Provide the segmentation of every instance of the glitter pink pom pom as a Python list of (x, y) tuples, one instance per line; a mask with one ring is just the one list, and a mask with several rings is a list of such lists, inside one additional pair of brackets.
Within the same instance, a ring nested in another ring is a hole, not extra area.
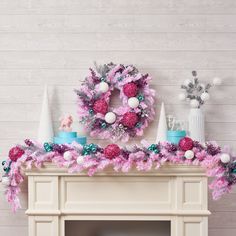
[(137, 85), (133, 82), (132, 82), (125, 84), (123, 88), (123, 91), (126, 96), (130, 98), (131, 97), (135, 97), (137, 95), (138, 91)]
[(193, 141), (192, 139), (188, 137), (185, 137), (181, 139), (179, 143), (179, 147), (180, 147), (182, 151), (187, 151), (192, 149), (193, 147)]
[(120, 149), (118, 145), (114, 144), (111, 144), (107, 146), (104, 150), (104, 154), (108, 159), (112, 159), (120, 155)]
[(93, 110), (97, 113), (106, 114), (108, 110), (108, 103), (107, 105), (106, 101), (102, 100), (99, 100), (95, 101), (95, 102), (93, 106)]
[(132, 128), (136, 125), (138, 121), (138, 117), (136, 113), (132, 112), (128, 112), (126, 113), (125, 113), (122, 119), (122, 124), (127, 127)]
[(18, 159), (25, 153), (24, 150), (23, 150), (20, 148), (16, 146), (16, 147), (11, 148), (9, 152), (9, 158), (12, 159), (10, 160), (14, 162), (18, 160), (16, 159)]

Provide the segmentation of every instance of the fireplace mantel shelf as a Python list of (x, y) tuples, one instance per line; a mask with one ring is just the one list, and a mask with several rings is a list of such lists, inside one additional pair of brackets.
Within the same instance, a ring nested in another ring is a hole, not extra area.
[(29, 199), (29, 206), (27, 212), (29, 219), (29, 236), (64, 236), (65, 228), (65, 222), (69, 220), (137, 220), (144, 221), (151, 220), (160, 221), (167, 220), (171, 222), (171, 236), (207, 236), (208, 228), (208, 216), (210, 213), (207, 207), (207, 180), (204, 169), (197, 166), (179, 165), (167, 164), (159, 169), (146, 172), (141, 172), (134, 170), (127, 173), (116, 172), (111, 169), (98, 173), (92, 177), (88, 177), (86, 173), (78, 173), (74, 174), (68, 173), (67, 168), (57, 168), (52, 162), (39, 169), (24, 170), (28, 177)]

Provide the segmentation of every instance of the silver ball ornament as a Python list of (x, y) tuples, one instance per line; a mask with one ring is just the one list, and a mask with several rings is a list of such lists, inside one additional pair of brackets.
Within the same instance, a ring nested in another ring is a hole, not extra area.
[(192, 82), (190, 79), (186, 79), (184, 82), (184, 85), (187, 86)]
[(178, 97), (180, 101), (184, 101), (186, 98), (186, 94), (184, 93), (180, 93), (178, 96)]
[(110, 124), (114, 123), (116, 120), (116, 114), (112, 112), (107, 112), (109, 113), (106, 113), (105, 117), (105, 121)]
[(99, 91), (103, 92), (101, 93), (105, 93), (109, 90), (109, 86), (108, 83), (107, 83), (103, 81), (104, 82), (100, 82), (99, 85)]
[(206, 101), (210, 99), (210, 97), (209, 93), (205, 92), (201, 94), (201, 99), (204, 101)]
[(63, 157), (66, 161), (70, 161), (72, 158), (72, 153), (70, 151), (66, 151), (63, 155)]
[(213, 85), (218, 86), (222, 84), (222, 79), (218, 77), (214, 77), (216, 78), (213, 78)]
[(193, 108), (198, 108), (199, 106), (200, 105), (198, 100), (194, 99), (190, 101), (190, 106)]
[(139, 105), (139, 101), (136, 97), (132, 97), (128, 99), (128, 103), (129, 107), (133, 108), (137, 108)]
[(220, 159), (222, 163), (226, 163), (230, 162), (230, 158), (231, 159), (229, 154), (225, 153), (223, 153), (222, 155), (221, 153)]
[(187, 150), (184, 155), (186, 159), (193, 159), (194, 157), (194, 152), (191, 150)]

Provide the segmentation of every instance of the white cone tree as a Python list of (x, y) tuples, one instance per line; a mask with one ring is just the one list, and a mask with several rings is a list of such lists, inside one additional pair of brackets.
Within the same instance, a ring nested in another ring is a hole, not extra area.
[(164, 103), (162, 103), (161, 108), (159, 121), (157, 131), (156, 143), (160, 142), (167, 141), (167, 126), (165, 110)]
[(53, 140), (54, 133), (53, 132), (53, 126), (52, 124), (51, 113), (48, 99), (48, 95), (47, 86), (45, 86), (44, 91), (44, 93), (42, 107), (40, 119), (38, 131), (38, 141), (42, 143), (47, 142), (52, 142)]

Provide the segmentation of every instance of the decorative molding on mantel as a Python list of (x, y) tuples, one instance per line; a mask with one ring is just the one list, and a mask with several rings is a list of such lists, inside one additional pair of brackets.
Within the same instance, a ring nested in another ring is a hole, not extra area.
[(66, 221), (73, 220), (133, 220), (144, 221), (148, 220), (161, 221), (171, 221), (171, 236), (208, 236), (208, 217), (210, 213), (207, 206), (208, 193), (207, 180), (204, 169), (198, 166), (179, 165), (167, 164), (156, 170), (154, 169), (148, 172), (140, 172), (136, 170), (132, 170), (127, 173), (116, 172), (111, 169), (95, 174), (93, 177), (89, 177), (86, 172), (76, 173), (68, 173), (67, 168), (59, 168), (51, 162), (38, 169), (34, 168), (30, 170), (23, 170), (28, 177), (29, 199), (29, 207), (26, 213), (29, 219), (29, 236), (65, 236), (65, 227)]

